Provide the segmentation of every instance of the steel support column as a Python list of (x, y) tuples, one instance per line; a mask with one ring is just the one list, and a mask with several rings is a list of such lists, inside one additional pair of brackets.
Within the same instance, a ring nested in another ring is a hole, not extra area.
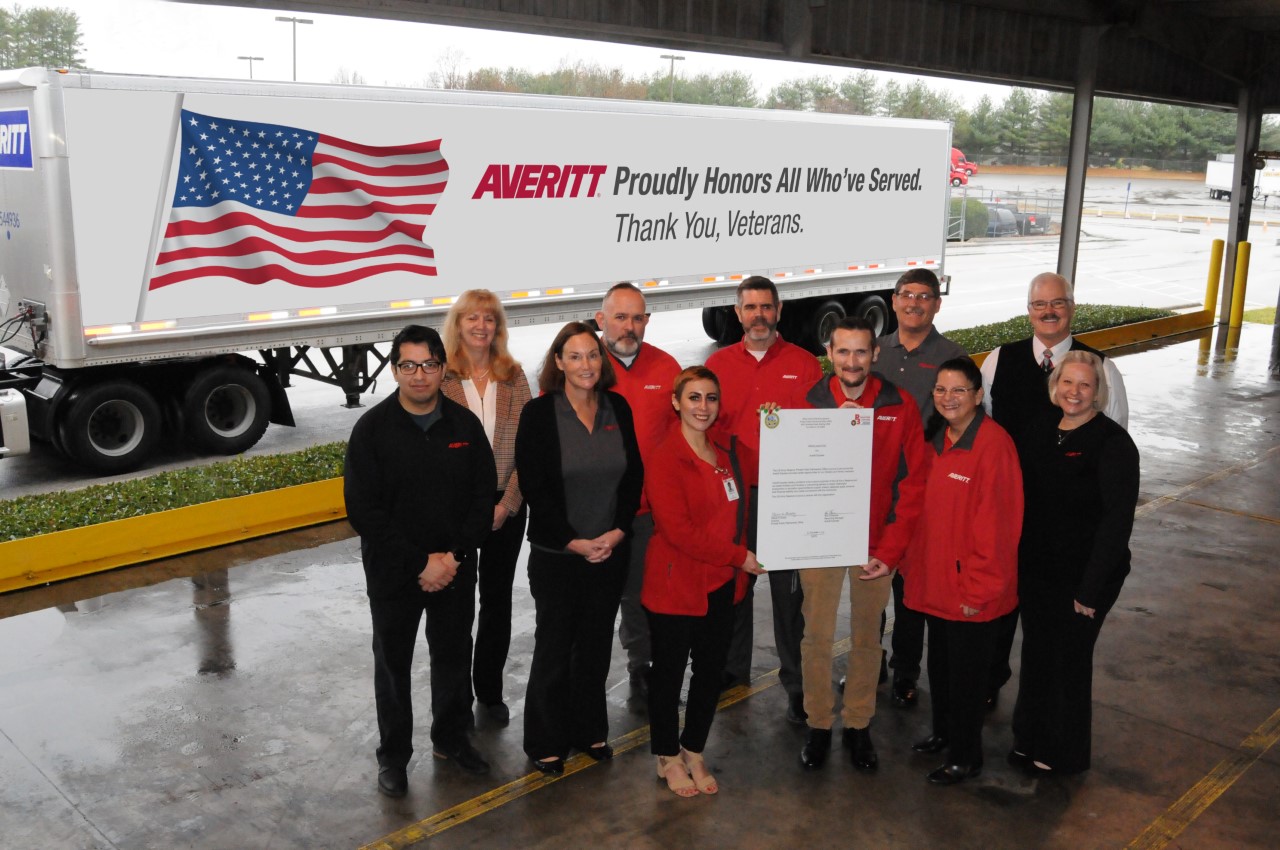
[(1100, 44), (1105, 27), (1084, 27), (1081, 32), (1071, 125), (1057, 272), (1074, 284), (1081, 228), (1084, 187), (1088, 163), (1089, 141)]
[[(1237, 254), (1239, 242), (1248, 240), (1255, 177), (1254, 158), (1259, 147), (1262, 111), (1255, 89), (1243, 85), (1239, 93), (1237, 126), (1231, 196), (1223, 271), (1224, 284), (1221, 288), (1220, 315), (1219, 326), (1225, 329), (1229, 322), (1232, 305)], [(1219, 333), (1219, 347), (1225, 346), (1225, 334)]]

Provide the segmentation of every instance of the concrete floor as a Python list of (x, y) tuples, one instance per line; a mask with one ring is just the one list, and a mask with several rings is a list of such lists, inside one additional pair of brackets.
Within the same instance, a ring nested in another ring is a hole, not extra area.
[[(923, 779), (938, 759), (911, 753), (910, 743), (928, 731), (927, 688), (914, 711), (895, 710), (884, 693), (873, 729), (882, 760), (878, 775), (858, 775), (837, 752), (823, 772), (803, 774), (796, 761), (804, 731), (784, 723), (784, 695), (775, 682), (767, 593), (757, 594), (755, 686), (734, 694), (717, 719), (706, 753), (722, 784), (720, 796), (678, 800), (655, 781), (641, 717), (628, 704), (623, 654), (615, 650), (610, 696), (612, 730), (621, 752), (610, 764), (575, 762), (562, 780), (533, 779), (520, 747), (522, 704), (534, 619), (527, 587), (519, 581), (507, 692), (514, 723), (503, 729), (480, 722), (474, 741), (493, 763), (492, 776), (476, 780), (429, 756), (425, 650), (420, 653), (419, 753), (410, 767), (411, 794), (398, 802), (377, 795), (368, 616), (356, 543), (343, 523), (0, 598), (0, 847), (117, 848), (317, 848), (434, 846), (445, 847), (790, 847), (814, 845), (897, 848), (1275, 847), (1280, 826), (1280, 759), (1270, 745), (1280, 733), (1280, 585), (1273, 572), (1280, 539), (1280, 385), (1266, 377), (1271, 327), (1247, 326), (1235, 357), (1215, 354), (1195, 339), (1122, 356), (1136, 440), (1143, 454), (1142, 502), (1133, 538), (1134, 571), (1099, 640), (1095, 680), (1094, 769), (1081, 778), (1032, 780), (1005, 766), (1013, 688), (987, 723), (984, 776), (953, 789), (934, 788)], [(1203, 810), (1174, 804), (1224, 762), (1203, 788), (1224, 792)], [(1140, 835), (1154, 829), (1183, 832), (1170, 842)]]

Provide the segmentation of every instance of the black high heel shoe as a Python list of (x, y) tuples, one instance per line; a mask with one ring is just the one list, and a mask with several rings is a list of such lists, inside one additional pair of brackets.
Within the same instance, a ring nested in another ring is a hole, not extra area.
[(550, 776), (556, 776), (564, 774), (564, 759), (560, 758), (555, 758), (548, 760), (532, 760), (533, 765), (542, 774)]

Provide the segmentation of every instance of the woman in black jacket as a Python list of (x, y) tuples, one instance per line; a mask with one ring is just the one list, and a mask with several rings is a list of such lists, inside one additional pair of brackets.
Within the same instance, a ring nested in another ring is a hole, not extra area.
[(574, 321), (561, 328), (545, 358), (538, 380), (542, 394), (524, 407), (516, 437), (516, 466), (522, 491), (529, 506), (529, 577), (536, 610), (535, 644), (526, 695), (524, 749), (540, 772), (560, 774), (571, 746), (598, 760), (610, 758), (605, 686), (611, 655), (613, 630), (626, 572), (631, 524), (639, 505), (643, 474), (631, 410), (622, 396), (608, 391), (615, 379), (602, 343), (588, 325)]
[(1049, 396), (1062, 415), (1029, 431), (1021, 453), (1026, 509), (1019, 553), (1019, 589), (1023, 635), (1019, 693), (1013, 716), (1014, 746), (1009, 762), (1034, 772), (1078, 773), (1091, 767), (1092, 655), (1103, 621), (1115, 602), (1130, 568), (1129, 542), (1139, 487), (1139, 456), (1135, 444), (1123, 428), (1101, 412), (1107, 402), (1107, 387), (1101, 359), (1088, 351), (1071, 351), (1062, 358), (1049, 377)]

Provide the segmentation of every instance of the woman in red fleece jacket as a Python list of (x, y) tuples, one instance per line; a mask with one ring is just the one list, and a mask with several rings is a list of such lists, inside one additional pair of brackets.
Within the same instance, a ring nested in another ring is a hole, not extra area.
[(1017, 606), (1017, 551), (1023, 516), (1023, 492), (1018, 456), (1009, 435), (984, 413), (982, 379), (978, 367), (967, 357), (945, 361), (938, 370), (933, 398), (938, 418), (931, 424), (933, 460), (927, 482), (923, 511), (902, 566), (905, 606), (926, 615), (928, 626), (928, 671), (932, 709), (933, 733), (912, 747), (918, 752), (937, 753), (949, 748), (947, 762), (927, 776), (935, 784), (950, 785), (978, 775), (983, 764), (981, 732), (990, 660), (995, 647), (997, 619)]
[[(655, 520), (655, 531), (647, 550), (641, 602), (648, 615), (652, 655), (648, 705), (651, 727), (651, 750), (657, 757), (657, 774), (680, 797), (717, 793), (718, 785), (701, 757), (715, 713), (732, 631), (734, 604), (744, 599), (748, 574), (763, 573), (754, 554), (746, 548), (747, 492), (741, 470), (748, 466), (736, 441), (712, 429), (720, 409), (720, 385), (715, 375), (703, 365), (685, 369), (674, 379), (672, 401), (680, 422), (656, 449), (647, 468), (645, 485)], [(692, 656), (692, 669), (683, 734), (679, 734), (679, 697), (685, 669)]]

